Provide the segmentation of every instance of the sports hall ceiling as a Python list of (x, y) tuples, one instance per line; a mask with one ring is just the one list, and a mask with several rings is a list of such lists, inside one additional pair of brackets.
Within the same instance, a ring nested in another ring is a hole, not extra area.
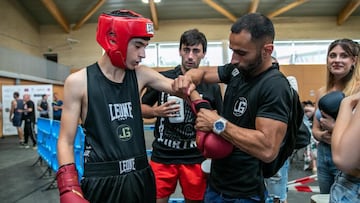
[(158, 0), (151, 0), (146, 4), (139, 0), (16, 0), (20, 6), (24, 8), (24, 12), (29, 13), (39, 25), (52, 25), (57, 24), (66, 32), (79, 29), (86, 23), (96, 23), (99, 15), (103, 12), (118, 9), (126, 9), (133, 10), (153, 20), (155, 29), (160, 29), (159, 22), (167, 20), (195, 19), (218, 19), (225, 18), (232, 22), (242, 15), (251, 12), (259, 12), (264, 14), (271, 18), (284, 17), (318, 17), (329, 16), (333, 17), (339, 27), (353, 16), (360, 16), (360, 0), (163, 0), (159, 3), (154, 2)]

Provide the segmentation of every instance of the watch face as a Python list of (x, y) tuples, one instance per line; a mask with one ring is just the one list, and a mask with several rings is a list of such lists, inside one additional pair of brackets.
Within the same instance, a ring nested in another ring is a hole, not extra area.
[(222, 130), (224, 127), (224, 123), (220, 121), (219, 121), (215, 123), (215, 128), (218, 130)]

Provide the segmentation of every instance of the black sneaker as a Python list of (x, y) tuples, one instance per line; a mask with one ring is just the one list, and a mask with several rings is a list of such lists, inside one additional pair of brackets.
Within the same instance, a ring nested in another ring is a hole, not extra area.
[(20, 148), (30, 148), (30, 146), (26, 143), (21, 143), (20, 146)]

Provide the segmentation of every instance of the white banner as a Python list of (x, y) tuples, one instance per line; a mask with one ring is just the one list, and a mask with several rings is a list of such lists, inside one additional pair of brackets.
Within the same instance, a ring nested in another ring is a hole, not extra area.
[(30, 95), (30, 98), (34, 103), (36, 115), (36, 119), (39, 115), (39, 113), (36, 109), (38, 101), (42, 100), (42, 95), (44, 94), (48, 95), (48, 100), (50, 111), (50, 118), (52, 118), (52, 106), (51, 106), (53, 99), (53, 89), (52, 85), (3, 85), (2, 88), (2, 95), (3, 117), (3, 135), (16, 135), (17, 133), (16, 129), (11, 123), (9, 118), (11, 106), (11, 102), (13, 99), (13, 93), (15, 92), (19, 92), (20, 97), (18, 98), (22, 99), (24, 94), (26, 93)]

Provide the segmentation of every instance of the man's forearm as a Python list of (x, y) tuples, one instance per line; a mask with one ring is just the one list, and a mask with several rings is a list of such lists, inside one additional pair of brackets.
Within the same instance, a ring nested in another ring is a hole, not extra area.
[(202, 99), (202, 98), (199, 93), (195, 90), (191, 92), (190, 96), (189, 96), (191, 101), (193, 101), (197, 100)]
[(142, 116), (145, 118), (152, 118), (156, 117), (155, 112), (153, 108), (153, 107), (150, 106), (145, 104), (141, 104)]

